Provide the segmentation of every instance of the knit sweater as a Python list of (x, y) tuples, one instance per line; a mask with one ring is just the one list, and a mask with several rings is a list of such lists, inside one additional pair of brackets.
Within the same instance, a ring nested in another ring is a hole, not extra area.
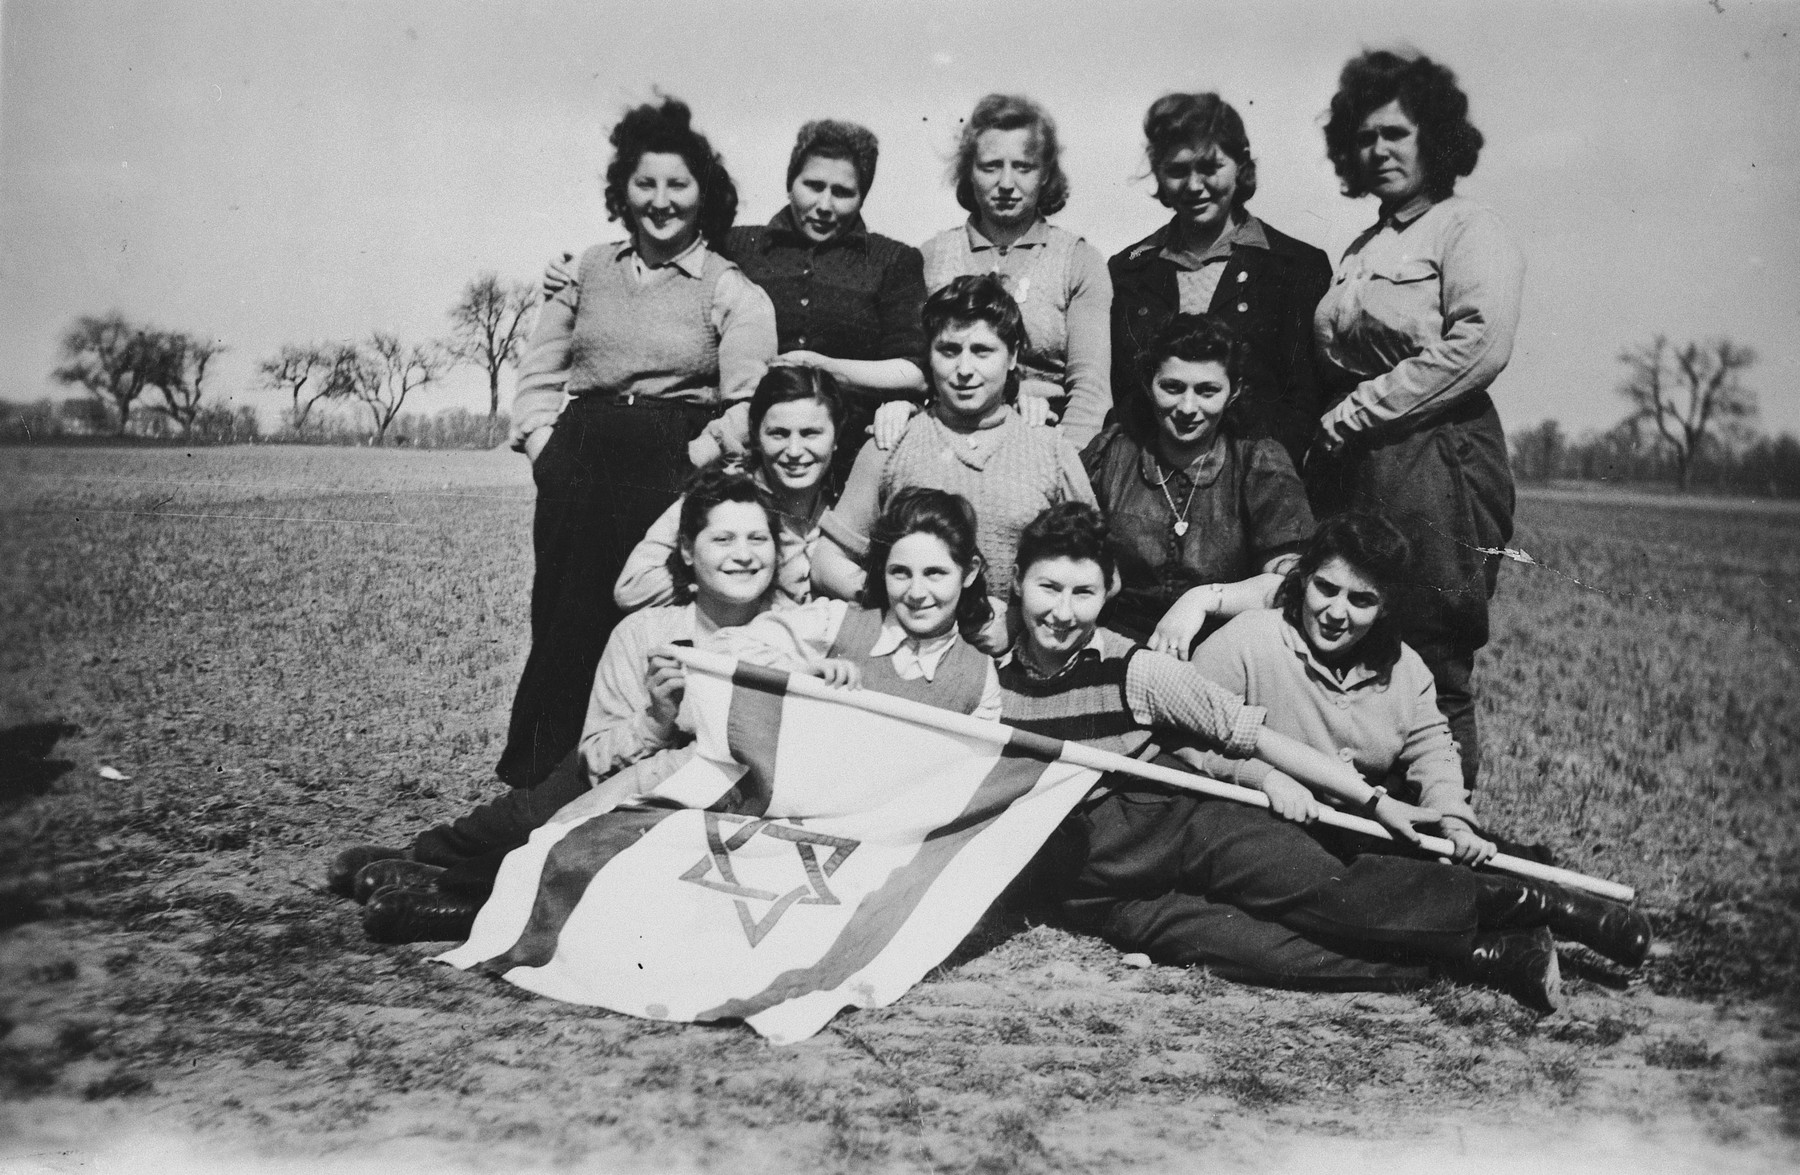
[(1027, 339), (1018, 356), (1021, 394), (1068, 399), (1058, 428), (1078, 451), (1099, 431), (1113, 405), (1110, 318), (1113, 285), (1102, 256), (1082, 238), (1039, 219), (1023, 237), (1004, 249), (992, 244), (969, 222), (938, 234), (922, 245), (926, 290), (935, 292), (960, 275), (997, 273), (1020, 306)]
[(1155, 727), (1197, 737), (1233, 756), (1250, 756), (1267, 713), (1213, 682), (1187, 663), (1136, 645), (1115, 633), (1098, 629), (1059, 673), (1046, 678), (1035, 674), (1015, 652), (1001, 660), (1002, 721), (1033, 733), (1142, 758), (1153, 758), (1159, 749), (1152, 740)]
[(838, 503), (821, 520), (821, 530), (852, 556), (860, 558), (867, 552), (869, 533), (895, 489), (920, 485), (959, 494), (973, 505), (977, 518), (977, 545), (987, 565), (989, 591), (1002, 600), (1010, 600), (1013, 563), (1020, 531), (1049, 505), (1071, 500), (1094, 504), (1094, 494), (1073, 448), (1050, 430), (1030, 427), (1009, 407), (991, 427), (998, 435), (984, 436), (956, 431), (943, 423), (935, 411), (914, 417), (892, 452), (881, 451), (872, 440), (860, 451)]
[(643, 271), (630, 241), (601, 243), (583, 253), (576, 280), (546, 300), (522, 356), (513, 407), (515, 448), (534, 430), (555, 421), (564, 395), (632, 396), (704, 404), (747, 400), (776, 350), (775, 314), (766, 294), (732, 264), (699, 244), (668, 264)]

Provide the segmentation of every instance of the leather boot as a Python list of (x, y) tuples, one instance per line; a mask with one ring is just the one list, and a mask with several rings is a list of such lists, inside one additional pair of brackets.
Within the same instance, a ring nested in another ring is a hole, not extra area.
[(1480, 886), (1476, 903), (1479, 930), (1499, 931), (1548, 926), (1555, 935), (1587, 946), (1621, 966), (1634, 969), (1647, 958), (1652, 934), (1647, 919), (1626, 905), (1546, 882), (1495, 873), (1476, 873)]
[(355, 896), (354, 879), (364, 867), (375, 861), (407, 856), (407, 850), (385, 846), (365, 844), (351, 847), (338, 854), (329, 867), (326, 880), (328, 890), (338, 896), (349, 897)]
[(426, 941), (462, 941), (468, 937), (482, 903), (430, 888), (384, 888), (371, 897), (363, 912), (363, 925), (366, 935), (375, 942), (392, 944)]
[(443, 867), (424, 863), (405, 858), (384, 858), (365, 865), (356, 875), (353, 882), (353, 895), (358, 902), (367, 903), (373, 895), (384, 889), (393, 888), (429, 888), (446, 872)]
[(1554, 1012), (1560, 999), (1560, 971), (1554, 940), (1548, 928), (1540, 926), (1533, 930), (1481, 933), (1476, 936), (1467, 963), (1467, 978), (1509, 994), (1525, 1006), (1543, 1014)]

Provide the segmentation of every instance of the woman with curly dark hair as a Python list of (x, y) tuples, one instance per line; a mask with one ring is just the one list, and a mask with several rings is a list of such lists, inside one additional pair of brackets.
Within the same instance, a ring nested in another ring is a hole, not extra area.
[(1083, 463), (1119, 548), (1120, 590), (1108, 603), (1101, 622), (1120, 633), (1184, 660), (1201, 633), (1244, 611), (1268, 607), (1282, 575), (1314, 528), (1302, 483), (1282, 446), (1244, 419), (1250, 347), (1230, 324), (1208, 314), (1169, 317), (1143, 345), (1129, 389), (1119, 400), (1117, 418), (1082, 454)]
[(1315, 336), (1332, 404), (1321, 418), (1306, 472), (1314, 509), (1321, 517), (1351, 508), (1385, 508), (1403, 528), (1413, 548), (1412, 575), (1394, 590), (1393, 610), (1401, 635), (1433, 671), (1439, 704), (1458, 746), (1466, 786), (1476, 783), (1479, 761), (1472, 675), (1475, 653), (1488, 639), (1488, 603), (1496, 584), (1499, 554), (1511, 537), (1514, 494), (1505, 438), (1489, 390), (1510, 357), (1520, 304), (1525, 259), (1505, 227), (1488, 208), (1454, 194), (1456, 180), (1473, 172), (1484, 139), (1467, 118), (1468, 101), (1449, 69), (1424, 57), (1372, 50), (1346, 64), (1325, 131), (1327, 150), (1348, 196), (1376, 195), (1380, 219), (1349, 247), (1314, 315)]
[(971, 214), (967, 222), (936, 235), (923, 245), (926, 289), (935, 292), (960, 275), (997, 273), (1025, 316), (1026, 342), (1019, 354), (1019, 400), (1028, 421), (1055, 419), (1064, 438), (1079, 451), (1099, 430), (1112, 405), (1110, 331), (1111, 281), (1100, 253), (1081, 238), (1046, 221), (1065, 206), (1070, 186), (1062, 170), (1055, 124), (1040, 104), (1022, 96), (990, 94), (979, 101), (963, 128), (949, 174), (960, 205)]
[(576, 747), (599, 654), (622, 614), (612, 601), (612, 587), (635, 543), (676, 497), (689, 467), (688, 445), (725, 406), (749, 399), (776, 349), (774, 311), (766, 294), (712, 248), (729, 231), (736, 209), (736, 188), (707, 139), (693, 128), (686, 104), (668, 98), (628, 110), (611, 134), (614, 156), (605, 173), (607, 213), (631, 230), (626, 240), (596, 245), (581, 255), (576, 281), (547, 298), (521, 360), (513, 409), (513, 446), (531, 458), (538, 495), (534, 527), (536, 570), (532, 593), (532, 648), (514, 700), (508, 743), (497, 772), (511, 786), (532, 786)]
[(1208, 313), (1231, 324), (1248, 343), (1246, 380), (1239, 393), (1245, 406), (1287, 451), (1295, 468), (1300, 468), (1323, 406), (1313, 369), (1312, 311), (1330, 282), (1331, 265), (1324, 251), (1273, 229), (1246, 209), (1257, 188), (1256, 165), (1241, 115), (1214, 92), (1166, 94), (1151, 105), (1142, 123), (1156, 199), (1173, 213), (1168, 224), (1108, 260), (1114, 291), (1112, 310), (1112, 390), (1121, 405), (1142, 388), (1134, 360), (1172, 315)]

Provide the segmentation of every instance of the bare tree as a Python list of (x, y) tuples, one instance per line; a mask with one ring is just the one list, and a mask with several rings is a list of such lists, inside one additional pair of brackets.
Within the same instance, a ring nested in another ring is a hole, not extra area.
[(369, 407), (376, 431), (375, 444), (383, 444), (388, 430), (410, 395), (438, 381), (450, 365), (450, 358), (438, 344), (404, 344), (396, 335), (380, 331), (372, 333), (365, 346), (340, 349), (334, 368), (334, 378), (344, 378), (355, 397)]
[(1679, 489), (1689, 489), (1693, 459), (1715, 431), (1756, 414), (1756, 394), (1741, 383), (1741, 373), (1756, 362), (1754, 350), (1723, 338), (1674, 346), (1660, 334), (1647, 345), (1627, 349), (1619, 355), (1629, 372), (1618, 391), (1635, 406), (1627, 422), (1652, 424), (1675, 460)]
[(283, 345), (276, 356), (263, 360), (257, 369), (263, 385), (271, 390), (284, 391), (290, 395), (292, 404), (289, 414), (289, 423), (297, 436), (302, 436), (310, 412), (320, 401), (342, 397), (348, 391), (345, 383), (331, 379), (337, 349), (327, 344)]
[(156, 380), (159, 365), (166, 358), (156, 331), (129, 322), (117, 310), (103, 316), (80, 316), (61, 341), (64, 363), (51, 373), (58, 382), (85, 388), (102, 406), (112, 410), (117, 436), (126, 434), (132, 405)]
[(447, 352), (457, 361), (483, 368), (488, 378), (490, 394), (489, 420), (493, 420), (498, 413), (500, 372), (505, 364), (517, 362), (521, 348), (530, 331), (536, 303), (536, 288), (525, 282), (503, 284), (494, 272), (486, 272), (471, 280), (464, 289), (459, 301), (448, 310), (454, 328)]
[(153, 382), (165, 401), (156, 408), (181, 426), (183, 437), (191, 435), (195, 421), (201, 412), (206, 371), (213, 358), (229, 349), (218, 340), (176, 332), (159, 332), (156, 341), (159, 353)]

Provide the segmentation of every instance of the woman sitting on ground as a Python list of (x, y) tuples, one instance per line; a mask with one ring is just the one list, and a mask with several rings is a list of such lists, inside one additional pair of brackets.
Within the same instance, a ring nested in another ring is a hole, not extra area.
[[(811, 596), (811, 555), (820, 537), (819, 520), (835, 496), (831, 473), (844, 422), (843, 404), (834, 376), (820, 369), (787, 365), (771, 367), (759, 383), (749, 405), (750, 446), (747, 471), (768, 493), (775, 516), (779, 566), (776, 585), (783, 600), (804, 604)], [(676, 602), (674, 568), (683, 498), (670, 506), (637, 544), (613, 588), (614, 602), (624, 611)]]
[[(934, 408), (910, 420), (898, 444), (884, 452), (873, 440), (862, 447), (840, 500), (821, 520), (824, 535), (813, 560), (814, 590), (844, 601), (857, 598), (866, 580), (859, 560), (866, 554), (873, 526), (895, 492), (913, 485), (944, 490), (965, 497), (976, 511), (978, 547), (987, 567), (1010, 567), (1019, 531), (1046, 506), (1063, 501), (1093, 502), (1093, 494), (1076, 452), (1052, 430), (1028, 427), (1008, 401), (1025, 332), (1020, 310), (999, 279), (991, 275), (958, 277), (928, 298), (922, 315), (930, 344)], [(1003, 649), (1011, 576), (990, 583), (996, 618), (983, 637), (983, 649)]]
[(594, 676), (579, 746), (542, 782), (530, 789), (515, 789), (448, 824), (426, 830), (406, 849), (359, 845), (339, 855), (327, 876), (331, 890), (367, 902), (363, 924), (371, 939), (386, 942), (463, 938), (503, 859), (562, 806), (622, 768), (676, 745), (683, 737), (675, 722), (684, 683), (680, 664), (662, 650), (672, 643), (691, 643), (747, 621), (767, 609), (774, 591), (777, 557), (775, 528), (763, 489), (746, 476), (711, 470), (696, 475), (684, 499), (671, 573), (679, 605), (646, 608), (625, 618), (613, 631)]
[(1121, 590), (1109, 603), (1102, 623), (1155, 649), (1185, 658), (1202, 631), (1242, 612), (1268, 607), (1298, 549), (1312, 533), (1313, 522), (1303, 486), (1284, 449), (1245, 417), (1248, 346), (1228, 324), (1212, 315), (1176, 315), (1149, 339), (1137, 360), (1141, 374), (1120, 399), (1118, 421), (1083, 452), (1084, 465), (1120, 548)]
[(992, 660), (972, 645), (993, 619), (983, 561), (976, 544), (977, 516), (965, 498), (940, 490), (909, 486), (894, 493), (871, 534), (860, 604), (825, 598), (802, 607), (770, 611), (746, 626), (719, 633), (709, 644), (758, 663), (815, 672), (836, 684), (870, 689), (990, 720), (1000, 716), (999, 684)]

